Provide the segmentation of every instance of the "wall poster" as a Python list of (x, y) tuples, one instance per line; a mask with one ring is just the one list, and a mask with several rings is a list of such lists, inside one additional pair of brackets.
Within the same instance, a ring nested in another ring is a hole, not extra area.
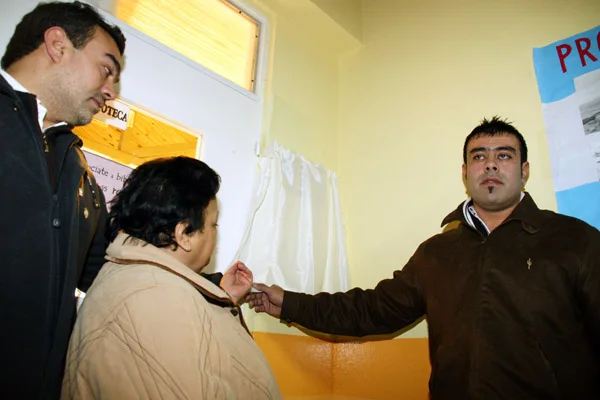
[(534, 64), (546, 128), (555, 192), (560, 213), (576, 217), (600, 229), (600, 26), (540, 48), (534, 48), (533, 53)]

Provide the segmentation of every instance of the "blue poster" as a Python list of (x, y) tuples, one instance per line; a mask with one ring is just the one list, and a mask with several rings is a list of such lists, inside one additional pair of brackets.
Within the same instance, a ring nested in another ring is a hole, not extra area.
[(540, 94), (549, 147), (553, 178), (559, 212), (579, 218), (600, 229), (600, 26), (541, 48), (534, 48), (533, 53), (534, 65)]

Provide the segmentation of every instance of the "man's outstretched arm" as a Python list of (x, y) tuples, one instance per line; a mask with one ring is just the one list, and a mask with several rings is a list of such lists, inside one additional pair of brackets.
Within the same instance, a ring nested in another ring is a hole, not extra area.
[(417, 266), (413, 257), (402, 271), (396, 271), (393, 278), (381, 281), (374, 289), (365, 290), (356, 288), (344, 293), (321, 293), (314, 295), (285, 291), (276, 285), (270, 286), (259, 284), (253, 286), (261, 292), (248, 294), (247, 300), (251, 308), (258, 312), (265, 312), (288, 323), (295, 323), (312, 330), (325, 333), (359, 337), (370, 335), (393, 333), (409, 325), (425, 314), (426, 310), (420, 286), (417, 280)]

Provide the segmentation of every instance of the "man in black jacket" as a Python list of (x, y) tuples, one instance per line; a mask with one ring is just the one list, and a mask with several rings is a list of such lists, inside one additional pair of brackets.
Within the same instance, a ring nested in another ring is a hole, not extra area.
[(432, 399), (482, 399), (600, 399), (600, 232), (583, 221), (538, 208), (529, 194), (522, 191), (529, 176), (526, 141), (514, 126), (496, 117), (479, 124), (466, 138), (463, 150), (463, 179), (470, 197), (444, 219), (442, 225), (457, 221), (457, 226), (423, 242), (402, 270), (368, 290), (356, 288), (344, 293), (310, 295), (285, 291), (276, 286), (255, 285), (263, 292), (249, 295), (249, 305), (257, 310), (320, 332), (361, 337), (370, 335), (394, 333), (426, 315), (428, 323), (430, 358), (432, 368), (429, 386)]
[(119, 28), (108, 24), (92, 7), (78, 2), (40, 4), (18, 24), (1, 61), (0, 96), (0, 211), (0, 358), (0, 399), (58, 398), (63, 374), (64, 360), (75, 314), (75, 289), (87, 290), (104, 261), (106, 209), (102, 192), (97, 185), (80, 148), (82, 143), (71, 131), (72, 127), (88, 124), (105, 102), (116, 97), (115, 86), (120, 76), (125, 39)]

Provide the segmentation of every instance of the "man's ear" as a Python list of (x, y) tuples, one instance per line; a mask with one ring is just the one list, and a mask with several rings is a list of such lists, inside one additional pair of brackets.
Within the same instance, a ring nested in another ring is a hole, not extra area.
[(177, 244), (183, 250), (187, 252), (191, 251), (191, 244), (190, 237), (185, 231), (188, 225), (187, 223), (183, 222), (179, 222), (175, 228), (174, 237)]
[(522, 188), (525, 188), (525, 186), (529, 178), (530, 170), (529, 162), (524, 162), (521, 169), (522, 171)]
[(462, 178), (464, 183), (466, 182), (467, 176), (467, 168), (466, 164), (463, 163), (462, 166)]
[(44, 49), (49, 58), (55, 63), (59, 63), (63, 59), (65, 52), (68, 48), (72, 47), (72, 43), (68, 38), (66, 32), (62, 28), (58, 27), (51, 27), (45, 31), (44, 36), (44, 44), (43, 42)]

